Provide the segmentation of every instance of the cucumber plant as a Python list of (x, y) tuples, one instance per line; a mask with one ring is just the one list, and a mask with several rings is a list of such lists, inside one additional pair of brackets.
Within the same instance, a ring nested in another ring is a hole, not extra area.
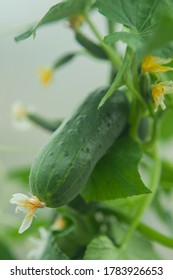
[[(142, 218), (144, 213), (148, 211), (154, 212), (160, 222), (172, 233), (173, 216), (168, 206), (171, 204), (173, 163), (162, 154), (161, 149), (173, 135), (173, 131), (171, 123), (172, 113), (173, 73), (173, 41), (172, 37), (173, 17), (169, 11), (173, 4), (173, 0), (162, 0), (158, 1), (150, 0), (89, 0), (67, 0), (54, 5), (34, 26), (14, 38), (18, 42), (26, 39), (31, 36), (39, 36), (39, 28), (45, 25), (57, 24), (62, 20), (68, 21), (72, 32), (81, 49), (67, 54), (55, 60), (51, 67), (42, 73), (42, 81), (48, 84), (56, 71), (73, 60), (77, 55), (86, 55), (90, 59), (96, 59), (109, 65), (110, 73), (107, 85), (92, 92), (68, 119), (52, 122), (36, 114), (26, 113), (26, 118), (40, 126), (53, 132), (48, 141), (40, 149), (28, 171), (29, 183), (31, 197), (21, 194), (14, 194), (10, 202), (18, 205), (17, 211), (25, 208), (28, 212), (19, 231), (21, 233), (30, 227), (36, 208), (52, 207), (52, 218), (50, 223), (46, 225), (46, 236), (45, 245), (37, 258), (46, 259), (153, 259), (167, 258), (153, 248), (154, 242), (173, 249), (173, 239), (158, 231), (152, 220), (145, 224)], [(103, 18), (107, 24), (107, 34), (102, 35), (91, 18), (94, 13)], [(85, 32), (85, 25), (89, 28), (95, 39), (91, 39)], [(126, 47), (123, 52), (118, 45), (119, 41), (123, 42)], [(163, 199), (167, 201), (167, 210), (162, 203)], [(117, 31), (118, 25), (122, 25), (122, 31)]]

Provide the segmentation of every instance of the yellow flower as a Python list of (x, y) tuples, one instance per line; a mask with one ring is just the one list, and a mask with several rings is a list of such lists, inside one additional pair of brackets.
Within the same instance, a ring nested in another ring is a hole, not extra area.
[(53, 70), (50, 68), (41, 68), (39, 71), (40, 80), (42, 84), (47, 86), (52, 81), (53, 75)]
[(45, 203), (42, 202), (35, 196), (28, 197), (28, 196), (21, 193), (15, 193), (10, 200), (10, 203), (18, 205), (17, 206), (15, 212), (15, 213), (19, 213), (21, 211), (26, 213), (26, 215), (19, 229), (19, 233), (22, 233), (29, 228), (35, 215), (35, 210), (36, 212), (37, 208), (42, 208), (46, 206)]
[(146, 56), (143, 61), (142, 64), (142, 69), (143, 73), (150, 72), (148, 73), (157, 74), (162, 72), (166, 72), (172, 70), (173, 70), (173, 67), (165, 66), (163, 65), (170, 63), (173, 59), (171, 58), (167, 58), (167, 59), (154, 56)]
[(162, 82), (155, 84), (152, 88), (152, 95), (155, 105), (155, 111), (157, 111), (159, 106), (164, 110), (166, 107), (164, 103), (164, 98), (166, 94), (168, 94), (173, 93), (173, 81), (164, 81), (166, 82)]
[(80, 15), (77, 15), (70, 17), (69, 22), (70, 27), (76, 32), (83, 22), (85, 18), (83, 17), (85, 16), (78, 14)]

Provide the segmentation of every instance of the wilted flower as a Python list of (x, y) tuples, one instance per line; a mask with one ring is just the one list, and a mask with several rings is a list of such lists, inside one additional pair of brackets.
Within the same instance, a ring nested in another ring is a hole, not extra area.
[(15, 213), (19, 213), (21, 211), (25, 213), (26, 213), (26, 215), (19, 229), (19, 233), (22, 233), (29, 228), (35, 215), (35, 210), (36, 212), (37, 208), (42, 208), (46, 206), (45, 203), (42, 202), (35, 196), (28, 197), (28, 196), (21, 193), (15, 193), (10, 200), (10, 203), (18, 205), (17, 206), (15, 212)]
[(41, 68), (39, 71), (40, 80), (42, 84), (46, 86), (49, 85), (52, 80), (53, 76), (53, 69), (49, 68)]
[(20, 101), (16, 101), (12, 106), (12, 114), (13, 118), (19, 121), (24, 120), (22, 119), (26, 118), (27, 114), (27, 107)]
[(155, 105), (155, 111), (157, 111), (159, 106), (164, 110), (166, 107), (164, 103), (164, 99), (166, 94), (168, 94), (173, 93), (173, 81), (164, 81), (166, 82), (161, 82), (154, 85), (153, 84), (152, 91), (152, 95)]
[(147, 73), (148, 72), (153, 74), (157, 74), (162, 72), (166, 72), (172, 70), (173, 70), (173, 67), (166, 66), (164, 65), (170, 63), (173, 59), (171, 58), (167, 58), (167, 59), (154, 56), (146, 56), (143, 61), (142, 64), (142, 69), (143, 73)]
[(35, 110), (33, 106), (28, 106), (24, 105), (21, 101), (17, 100), (19, 101), (14, 102), (11, 107), (12, 123), (15, 128), (23, 130), (27, 130), (27, 129), (31, 128), (31, 123), (28, 119), (28, 114), (34, 112)]
[(85, 18), (83, 17), (85, 16), (78, 14), (80, 15), (77, 15), (70, 17), (69, 22), (70, 27), (76, 32), (80, 26), (83, 22)]

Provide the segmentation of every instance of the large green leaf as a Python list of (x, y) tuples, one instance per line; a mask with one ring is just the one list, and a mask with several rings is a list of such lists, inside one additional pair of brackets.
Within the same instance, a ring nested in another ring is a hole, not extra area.
[[(150, 36), (145, 41), (140, 51), (140, 56), (144, 56), (149, 53), (149, 54), (153, 54), (159, 56), (168, 57), (168, 58), (173, 56), (173, 31), (172, 33), (173, 27), (173, 17), (171, 13), (167, 12), (161, 15), (158, 20), (156, 25), (154, 26)], [(171, 0), (172, 4), (173, 2), (172, 0)]]
[(148, 34), (128, 32), (116, 32), (105, 36), (104, 41), (106, 44), (110, 45), (118, 41), (121, 41), (125, 43), (129, 46), (135, 51), (140, 51), (140, 56), (144, 57), (143, 56), (149, 53), (150, 54), (167, 57), (172, 57), (173, 49), (173, 42), (172, 44), (173, 39), (172, 35), (173, 21), (173, 17), (171, 16), (165, 15), (165, 16), (161, 18), (157, 25), (153, 28), (151, 30)]
[(135, 34), (127, 32), (115, 32), (117, 33), (113, 33), (105, 37), (104, 40), (105, 43), (111, 45), (116, 42), (119, 41), (121, 41), (127, 44), (134, 50), (136, 50), (140, 48), (144, 40), (143, 39), (141, 35), (137, 34)]
[(150, 30), (151, 26), (155, 20), (155, 19), (159, 12), (163, 12), (164, 7), (167, 7), (167, 2), (164, 0), (144, 0), (110, 0), (104, 1), (106, 0), (96, 0), (96, 4), (99, 9), (100, 13), (101, 13), (106, 16), (109, 20), (112, 20), (122, 24), (134, 31), (138, 33), (146, 33)]
[(118, 252), (112, 241), (106, 236), (101, 236), (92, 240), (89, 244), (85, 253), (84, 258), (86, 260), (113, 260), (117, 259)]
[(16, 41), (20, 41), (25, 39), (31, 36), (32, 35), (36, 36), (35, 35), (37, 28), (46, 24), (47, 24), (58, 21), (65, 18), (69, 18), (74, 15), (79, 14), (83, 14), (87, 7), (91, 5), (93, 1), (91, 0), (69, 0), (57, 4), (51, 7), (49, 10), (43, 17), (35, 26), (31, 27), (26, 31), (15, 38)]
[(153, 0), (121, 0), (123, 1), (115, 0), (97, 0), (96, 4), (98, 5), (99, 11), (109, 19), (117, 22), (122, 24), (128, 28), (128, 32), (117, 32), (109, 35), (105, 37), (105, 41), (107, 44), (111, 44), (119, 40), (120, 40), (126, 43), (134, 50), (140, 49), (142, 47), (140, 54), (144, 55), (150, 53), (158, 54), (167, 57), (172, 56), (173, 47), (172, 45), (168, 45), (172, 40), (173, 16), (168, 14), (169, 9), (171, 9), (173, 2), (172, 0), (159, 0), (161, 1)]
[(105, 156), (99, 161), (94, 170), (82, 193), (82, 195), (86, 201), (99, 200), (113, 200), (119, 198), (123, 198), (131, 196), (150, 193), (149, 189), (145, 187), (142, 181), (138, 171), (138, 165), (142, 155), (138, 144), (129, 138), (123, 138), (115, 142), (115, 143)]
[(92, 1), (84, 0), (69, 0), (61, 3), (59, 3), (50, 8), (50, 9), (45, 15), (39, 22), (37, 25), (37, 27), (42, 25), (45, 24), (53, 22), (64, 18), (68, 18), (76, 14), (83, 13), (86, 8), (90, 3)]
[(113, 242), (106, 236), (101, 236), (94, 239), (91, 242), (88, 246), (84, 256), (85, 261), (86, 260), (142, 260), (149, 260), (154, 259), (152, 260), (159, 259), (159, 258), (153, 249), (153, 248), (150, 242), (142, 235), (136, 232), (127, 245), (124, 250), (121, 251), (121, 249), (115, 246)]

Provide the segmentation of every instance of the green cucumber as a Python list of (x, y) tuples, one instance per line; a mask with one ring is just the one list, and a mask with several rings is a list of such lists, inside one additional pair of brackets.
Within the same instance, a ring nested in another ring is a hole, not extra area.
[(58, 119), (51, 119), (51, 120), (44, 117), (40, 115), (30, 112), (28, 112), (27, 115), (28, 120), (29, 120), (34, 124), (38, 126), (51, 132), (53, 132), (59, 127), (62, 122), (62, 120)]
[(78, 195), (85, 185), (96, 164), (114, 142), (119, 136), (123, 130), (127, 122), (128, 108), (128, 102), (124, 94), (119, 91), (115, 92), (104, 106), (98, 110), (98, 106), (101, 100), (107, 91), (107, 89), (99, 89), (88, 96), (72, 116), (63, 122), (58, 129), (54, 132), (46, 145), (45, 144), (36, 157), (32, 165), (30, 173), (29, 181), (32, 193), (36, 196), (49, 207), (59, 207), (68, 203), (74, 199)]
[(81, 32), (77, 32), (75, 35), (75, 37), (78, 43), (83, 46), (86, 50), (94, 56), (100, 59), (102, 59), (107, 60), (108, 58), (107, 54), (105, 52), (100, 46), (93, 42), (89, 39), (83, 34)]

